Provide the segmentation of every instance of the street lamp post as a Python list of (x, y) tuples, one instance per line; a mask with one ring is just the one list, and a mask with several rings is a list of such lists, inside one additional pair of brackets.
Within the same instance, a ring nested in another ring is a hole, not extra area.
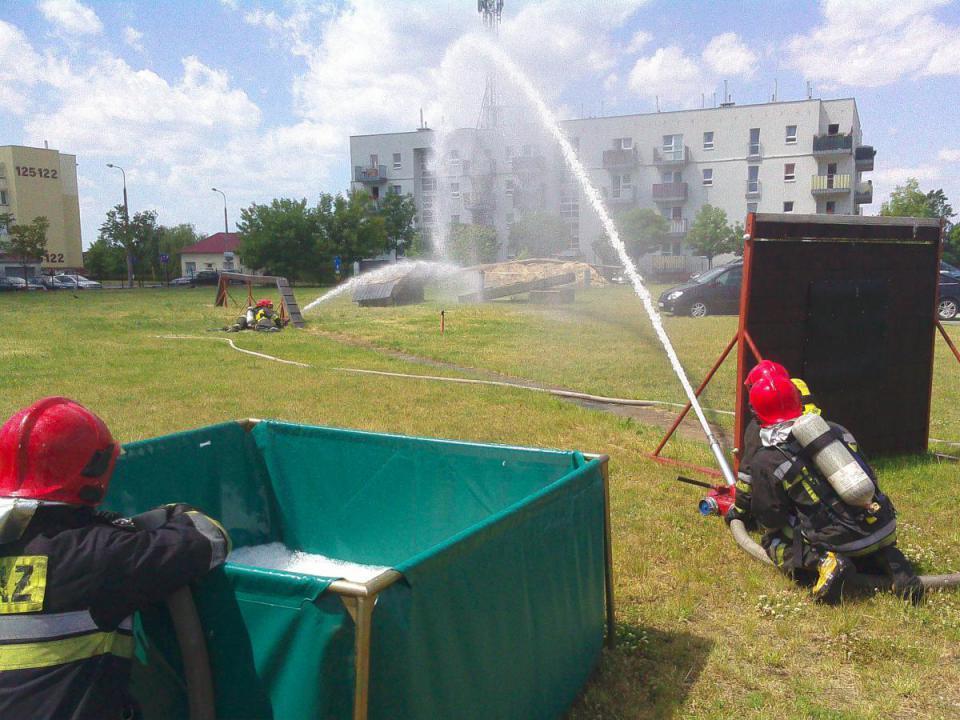
[(106, 167), (120, 170), (122, 174), (123, 184), (124, 222), (125, 226), (126, 246), (125, 244), (129, 288), (133, 288), (133, 270), (132, 255), (130, 246), (131, 240), (129, 236), (129, 213), (125, 172), (124, 168), (109, 162)]
[(212, 188), (212, 191), (219, 193), (222, 195), (224, 202), (224, 232), (229, 233), (228, 227), (227, 210), (227, 202), (226, 197), (224, 192), (216, 188)]

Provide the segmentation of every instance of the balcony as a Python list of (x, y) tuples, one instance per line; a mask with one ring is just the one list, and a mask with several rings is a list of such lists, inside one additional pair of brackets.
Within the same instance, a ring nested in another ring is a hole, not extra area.
[(354, 178), (355, 182), (374, 184), (385, 182), (387, 180), (385, 164), (369, 167), (355, 166), (355, 174)]
[(872, 181), (867, 181), (858, 183), (856, 189), (854, 197), (854, 204), (871, 204), (873, 201), (873, 190)]
[(748, 142), (746, 150), (746, 158), (749, 160), (760, 160), (762, 157), (762, 144), (759, 142)]
[(673, 218), (669, 220), (669, 225), (668, 234), (671, 236), (681, 236), (686, 234), (688, 230), (688, 219), (684, 218)]
[(610, 204), (616, 206), (622, 206), (636, 203), (637, 199), (637, 192), (635, 187), (631, 186), (623, 186), (617, 189), (611, 189), (607, 199)]
[(851, 175), (847, 174), (834, 174), (832, 175), (813, 175), (811, 179), (811, 191), (814, 195), (845, 194), (851, 192)]
[(545, 172), (546, 162), (544, 156), (516, 156), (511, 159), (512, 172), (518, 174), (542, 174)]
[(761, 196), (762, 188), (761, 184), (759, 180), (748, 180), (746, 186), (746, 192), (745, 194), (746, 198), (751, 199), (759, 198)]
[(495, 196), (492, 192), (484, 191), (476, 191), (472, 193), (463, 193), (463, 204), (464, 208), (474, 213), (481, 213), (490, 212), (494, 210), (496, 206)]
[(853, 148), (853, 137), (849, 134), (837, 134), (833, 135), (820, 135), (814, 137), (813, 146), (813, 154), (821, 156), (832, 155), (843, 155), (851, 153)]
[(688, 163), (690, 159), (689, 147), (685, 146), (673, 149), (667, 147), (655, 147), (653, 150), (653, 165), (660, 167), (682, 166)]
[(688, 184), (684, 182), (673, 182), (669, 183), (657, 183), (653, 185), (652, 190), (653, 200), (658, 203), (677, 202), (682, 202), (687, 199), (688, 191)]
[(640, 161), (639, 152), (635, 147), (630, 149), (612, 149), (603, 151), (602, 161), (604, 169), (612, 170), (627, 169), (635, 167)]
[(874, 147), (865, 145), (855, 148), (855, 167), (857, 171), (874, 171), (874, 159), (876, 152)]

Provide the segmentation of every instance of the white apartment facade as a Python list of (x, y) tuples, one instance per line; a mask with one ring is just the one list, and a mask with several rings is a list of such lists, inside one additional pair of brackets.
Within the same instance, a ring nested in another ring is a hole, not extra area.
[[(783, 102), (564, 121), (560, 124), (614, 215), (635, 206), (654, 209), (670, 220), (671, 240), (661, 251), (676, 254), (686, 252), (683, 240), (699, 209), (706, 203), (724, 209), (731, 223), (743, 220), (748, 211), (858, 214), (860, 205), (872, 203), (872, 183), (862, 176), (873, 169), (875, 149), (864, 144), (855, 99)], [(424, 129), (414, 132), (355, 136), (350, 139), (354, 189), (365, 188), (379, 198), (389, 192), (414, 195), (419, 212), (418, 221), (425, 232), (435, 232), (440, 223), (473, 222), (496, 226), (504, 254), (509, 225), (525, 211), (543, 211), (561, 215), (570, 227), (569, 250), (593, 260), (592, 242), (602, 234), (601, 224), (565, 167), (557, 148), (487, 130), (457, 130), (442, 141), (444, 157), (432, 162), (437, 137), (433, 131)]]

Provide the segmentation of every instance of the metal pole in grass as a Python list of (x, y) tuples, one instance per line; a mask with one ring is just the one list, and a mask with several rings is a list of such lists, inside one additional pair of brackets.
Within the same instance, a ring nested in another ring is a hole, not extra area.
[[(108, 163), (106, 166), (113, 169), (117, 169), (121, 171), (123, 180), (123, 192), (124, 214), (125, 233), (128, 245), (130, 243), (129, 232), (129, 213), (126, 182), (125, 175), (125, 169), (112, 163)], [(127, 258), (128, 282), (131, 289), (133, 286), (133, 277), (130, 249), (126, 248)]]

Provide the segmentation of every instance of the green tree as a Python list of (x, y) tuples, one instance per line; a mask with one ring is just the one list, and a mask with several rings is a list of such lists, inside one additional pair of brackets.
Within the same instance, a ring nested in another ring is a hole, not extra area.
[(240, 234), (240, 255), (245, 266), (296, 280), (313, 271), (318, 265), (321, 227), (316, 209), (307, 207), (307, 200), (275, 199), (268, 205), (255, 204), (241, 210), (241, 218), (237, 228)]
[(553, 256), (569, 248), (570, 242), (570, 228), (559, 215), (543, 212), (533, 212), (524, 215), (509, 226), (508, 251), (520, 257), (541, 258)]
[(738, 222), (733, 225), (732, 232), (732, 246), (729, 252), (732, 252), (738, 256), (743, 257), (744, 245), (745, 228), (743, 224)]
[(951, 227), (944, 240), (943, 255), (943, 259), (947, 262), (955, 266), (960, 266), (960, 224), (956, 224)]
[(499, 249), (499, 243), (496, 230), (488, 226), (468, 224), (453, 224), (450, 229), (450, 234), (448, 242), (448, 253), (452, 260), (459, 265), (466, 266), (492, 262), (496, 261)]
[(30, 262), (38, 260), (45, 254), (47, 241), (46, 233), (49, 228), (49, 220), (43, 216), (37, 216), (30, 224), (12, 224), (13, 216), (5, 213), (0, 219), (0, 225), (6, 227), (8, 232), (8, 238), (5, 243), (5, 251), (19, 261), (23, 267), (23, 278), (27, 278), (27, 267)]
[(125, 257), (125, 252), (122, 247), (112, 245), (105, 237), (99, 237), (84, 254), (84, 267), (94, 279), (100, 280), (124, 278), (126, 264)]
[(134, 240), (134, 261), (135, 273), (141, 284), (144, 277), (149, 273), (152, 279), (156, 280), (162, 277), (162, 269), (159, 260), (161, 231), (156, 222), (157, 218), (157, 212), (149, 210), (136, 213), (131, 220), (130, 232)]
[(323, 196), (318, 207), (322, 217), (321, 221), (325, 228), (325, 252), (327, 259), (335, 255), (339, 255), (344, 265), (348, 266), (358, 260), (382, 254), (388, 250), (390, 246), (384, 217), (379, 212), (374, 201), (368, 193), (361, 191), (356, 191), (347, 196), (339, 195), (335, 197)]
[(915, 178), (908, 178), (903, 185), (898, 185), (891, 194), (888, 200), (882, 204), (880, 215), (886, 216), (940, 218), (949, 219), (955, 214), (942, 189), (925, 193), (919, 188), (919, 181)]
[(158, 252), (169, 256), (166, 270), (177, 273), (181, 265), (181, 252), (183, 248), (194, 244), (203, 239), (204, 235), (198, 233), (193, 225), (185, 223), (170, 227), (161, 225), (159, 231)]
[(138, 263), (141, 270), (145, 271), (151, 267), (147, 255), (156, 247), (156, 212), (148, 210), (137, 213), (129, 219), (123, 205), (118, 205), (107, 212), (106, 217), (99, 230), (99, 236), (113, 246), (123, 248), (126, 259), (128, 285), (132, 287)]
[(687, 234), (687, 243), (698, 253), (708, 258), (708, 266), (712, 267), (712, 261), (715, 256), (727, 252), (732, 252), (738, 247), (734, 229), (729, 225), (726, 214), (722, 209), (706, 204), (699, 210), (692, 226)]
[(659, 213), (651, 209), (645, 208), (635, 208), (625, 212), (618, 217), (618, 225), (627, 251), (633, 258), (655, 250), (659, 248), (667, 242), (670, 225), (669, 220)]
[(395, 250), (398, 255), (404, 255), (411, 246), (415, 238), (416, 232), (414, 221), (416, 214), (416, 206), (412, 196), (389, 193), (381, 203), (380, 214), (383, 218), (389, 248)]
[(604, 234), (602, 234), (591, 242), (591, 247), (597, 259), (601, 264), (611, 266), (620, 266), (620, 259), (610, 242), (609, 238)]

